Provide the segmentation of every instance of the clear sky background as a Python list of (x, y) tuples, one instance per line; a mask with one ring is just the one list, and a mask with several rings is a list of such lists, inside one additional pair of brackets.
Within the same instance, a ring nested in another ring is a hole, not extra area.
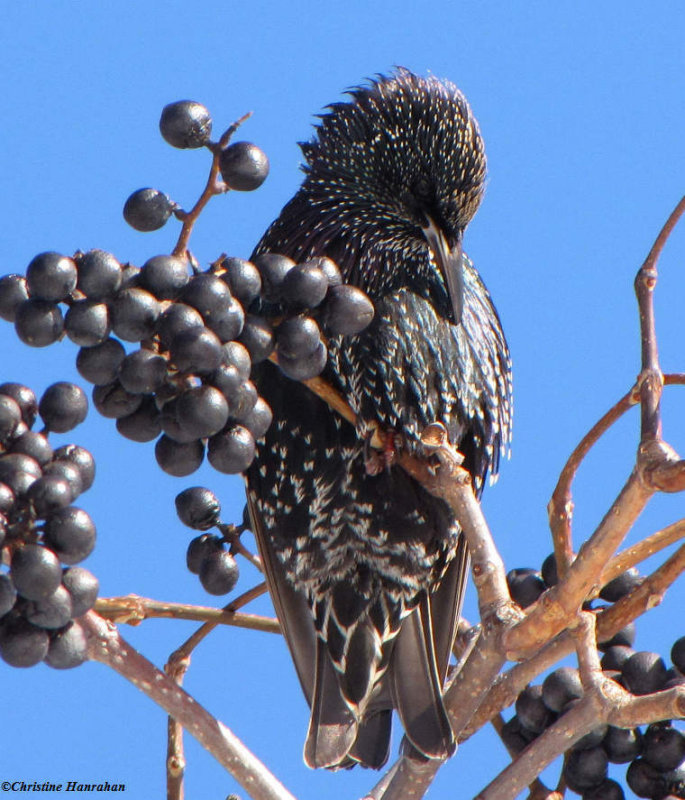
[[(249, 109), (255, 113), (239, 135), (260, 145), (271, 158), (271, 175), (259, 192), (214, 199), (190, 244), (200, 263), (207, 264), (222, 252), (245, 257), (300, 183), (298, 141), (309, 138), (314, 115), (351, 85), (397, 64), (453, 80), (466, 93), (480, 122), (489, 155), (489, 182), (483, 206), (467, 232), (466, 247), (492, 292), (511, 345), (515, 372), (515, 420), (512, 458), (483, 502), (508, 568), (539, 565), (551, 548), (544, 510), (565, 459), (584, 432), (630, 387), (639, 369), (638, 319), (632, 286), (634, 275), (667, 215), (685, 190), (685, 9), (681, 2), (426, 2), (212, 2), (78, 3), (55, 0), (39, 4), (3, 4), (0, 55), (3, 108), (0, 130), (0, 274), (24, 270), (34, 254), (49, 248), (67, 253), (99, 246), (136, 265), (174, 245), (176, 224), (154, 234), (135, 233), (121, 218), (122, 203), (133, 189), (154, 185), (188, 208), (204, 184), (209, 154), (173, 150), (157, 134), (158, 115), (166, 102), (188, 98), (204, 102), (213, 113), (216, 134)], [(0, 664), (0, 779), (125, 782), (129, 800), (164, 796), (165, 714), (125, 681), (96, 663), (63, 674), (42, 666), (19, 672)], [(97, 548), (84, 564), (99, 576), (103, 597), (133, 592), (154, 598), (203, 604), (211, 601), (185, 567), (185, 550), (192, 533), (176, 520), (172, 498), (188, 485), (209, 485), (221, 497), (226, 521), (240, 520), (242, 483), (204, 468), (189, 479), (173, 479), (156, 468), (152, 446), (125, 441), (93, 411), (84, 425), (62, 438), (91, 448), (99, 465), (95, 486), (79, 501), (99, 527)], [(186, 683), (187, 689), (230, 727), (301, 800), (359, 797), (378, 777), (360, 769), (333, 775), (308, 771), (301, 756), (308, 715), (283, 640), (271, 635), (223, 627), (197, 649)], [(632, 467), (639, 415), (634, 409), (590, 456), (576, 483), (575, 546), (595, 527)], [(685, 227), (675, 232), (661, 262), (656, 302), (662, 361), (665, 371), (685, 371), (682, 310), (685, 302)], [(41, 351), (20, 344), (11, 325), (0, 320), (0, 379), (24, 381), (39, 392), (57, 379), (79, 380), (73, 364), (78, 349), (68, 341)], [(486, 730), (467, 743), (437, 779), (430, 797), (471, 798), (507, 761), (504, 749)], [(637, 647), (667, 653), (683, 629), (684, 586), (679, 586), (638, 627)], [(220, 799), (240, 787), (188, 736), (187, 797)], [(122, 630), (125, 637), (159, 665), (194, 630), (193, 624), (161, 620)], [(685, 499), (657, 498), (640, 520), (634, 536), (647, 534), (684, 515)], [(685, 394), (673, 387), (665, 398), (665, 438), (685, 451)], [(258, 581), (253, 571), (244, 568), (237, 592)], [(473, 589), (465, 613), (476, 617)], [(266, 599), (254, 611), (270, 613)]]

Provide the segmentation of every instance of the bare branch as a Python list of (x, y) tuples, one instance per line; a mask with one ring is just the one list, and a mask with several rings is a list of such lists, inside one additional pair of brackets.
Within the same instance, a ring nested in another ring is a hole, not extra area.
[(197, 702), (133, 648), (120, 636), (116, 627), (93, 612), (89, 612), (80, 620), (89, 638), (89, 657), (112, 668), (142, 691), (182, 725), (238, 781), (254, 800), (294, 800), (294, 798), (257, 757), (224, 725), (215, 719)]
[[(276, 619), (258, 615), (237, 613), (229, 609), (231, 604), (225, 609), (196, 606), (179, 603), (157, 601), (136, 595), (129, 595), (124, 597), (112, 598), (100, 598), (96, 601), (95, 610), (104, 618), (115, 622), (136, 625), (149, 618), (164, 618), (183, 619), (229, 625), (272, 633), (281, 633), (280, 625)], [(265, 591), (263, 583), (259, 588), (259, 595)]]

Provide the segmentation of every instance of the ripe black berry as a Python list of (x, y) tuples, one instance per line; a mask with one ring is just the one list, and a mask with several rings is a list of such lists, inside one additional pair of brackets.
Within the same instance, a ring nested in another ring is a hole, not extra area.
[(11, 382), (7, 382), (0, 385), (0, 394), (10, 396), (19, 404), (23, 419), (29, 429), (34, 424), (38, 411), (38, 403), (35, 393), (30, 388), (18, 383)]
[(39, 545), (29, 544), (14, 551), (11, 562), (10, 575), (13, 584), (18, 593), (28, 600), (39, 600), (49, 597), (60, 586), (62, 572), (58, 558), (52, 551)]
[(87, 299), (73, 303), (67, 311), (64, 320), (64, 328), (67, 335), (76, 345), (88, 347), (94, 346), (104, 341), (108, 336), (110, 331), (109, 312), (106, 304), (93, 300)]
[(226, 257), (220, 265), (226, 270), (221, 277), (228, 285), (233, 296), (238, 299), (245, 309), (260, 295), (262, 283), (259, 271), (253, 263), (236, 257)]
[(130, 440), (143, 443), (156, 439), (162, 431), (161, 415), (153, 397), (146, 397), (135, 411), (116, 420), (116, 428), (119, 433)]
[(235, 474), (244, 471), (251, 464), (255, 454), (255, 441), (251, 433), (245, 428), (240, 425), (236, 425), (210, 438), (208, 444), (208, 460), (213, 467), (222, 473)]
[(212, 125), (211, 115), (205, 106), (197, 102), (186, 100), (172, 103), (165, 106), (162, 112), (159, 124), (160, 131), (164, 139), (174, 147), (184, 149), (193, 149), (202, 147), (210, 140)]
[(579, 793), (599, 785), (607, 778), (608, 761), (607, 756), (601, 746), (589, 749), (581, 750), (572, 750), (569, 754), (564, 767), (563, 775), (569, 787)]
[(334, 335), (356, 335), (365, 329), (371, 322), (374, 315), (374, 308), (372, 302), (362, 290), (350, 285), (331, 286), (327, 295), (323, 308), (322, 322), (327, 331)]
[(212, 372), (220, 365), (222, 358), (221, 342), (214, 332), (206, 328), (194, 328), (183, 331), (173, 338), (170, 348), (170, 357), (178, 369), (183, 372), (190, 371), (201, 374)]
[(0, 656), (8, 665), (16, 667), (30, 667), (42, 661), (48, 652), (49, 637), (46, 631), (33, 625), (26, 620), (17, 616), (3, 622), (0, 626)]
[(213, 595), (224, 595), (231, 591), (237, 583), (239, 576), (239, 568), (233, 556), (227, 550), (216, 550), (203, 559), (200, 567), (199, 576), (204, 590)]
[(139, 277), (139, 285), (160, 299), (176, 299), (188, 282), (190, 278), (186, 261), (173, 255), (159, 255), (151, 258), (143, 265)]
[(112, 328), (116, 335), (127, 341), (138, 342), (152, 336), (155, 329), (155, 324), (160, 313), (160, 307), (156, 298), (149, 292), (141, 288), (134, 287), (119, 291), (112, 301), (110, 310)]
[(17, 308), (15, 318), (15, 330), (21, 341), (30, 346), (37, 347), (46, 347), (57, 341), (63, 332), (64, 324), (63, 316), (60, 308), (56, 303), (32, 298), (21, 303)]
[(25, 277), (17, 274), (12, 274), (0, 277), (0, 318), (10, 322), (14, 322), (19, 305), (29, 298), (27, 285)]
[(145, 349), (140, 349), (131, 353), (124, 358), (119, 367), (119, 381), (125, 390), (133, 394), (146, 394), (154, 392), (162, 386), (166, 378), (167, 372), (167, 363), (165, 359), (152, 351)]
[(543, 702), (542, 697), (542, 685), (528, 685), (519, 695), (515, 704), (516, 713), (520, 723), (526, 730), (536, 734), (540, 733), (550, 724), (553, 719), (553, 715)]
[(71, 596), (72, 602), (72, 612), (74, 617), (78, 617), (84, 614), (94, 606), (99, 590), (99, 581), (93, 574), (83, 567), (77, 566), (72, 566), (64, 571), (62, 581), (63, 585), (68, 591)]
[(123, 208), (123, 216), (127, 223), (136, 230), (143, 232), (148, 232), (160, 229), (166, 223), (174, 209), (175, 205), (168, 196), (155, 189), (149, 188), (143, 188), (130, 195)]
[(223, 540), (216, 535), (204, 534), (191, 540), (187, 550), (186, 559), (186, 563), (190, 572), (194, 574), (199, 574), (202, 563), (209, 555), (216, 551), (221, 551), (223, 548)]
[(646, 651), (637, 651), (624, 664), (622, 670), (622, 677), (628, 690), (637, 695), (647, 694), (661, 690), (667, 679), (667, 669), (663, 660), (658, 654)]
[(86, 558), (92, 551), (95, 545), (96, 533), (95, 525), (89, 515), (84, 510), (71, 506), (57, 510), (47, 518), (44, 528), (44, 537), (46, 542), (55, 552), (63, 563), (70, 565), (78, 563)]
[(55, 252), (45, 252), (36, 256), (30, 263), (27, 268), (26, 278), (30, 297), (39, 300), (59, 302), (67, 298), (76, 287), (77, 283), (77, 268), (75, 263), (72, 259)]
[(88, 408), (88, 401), (82, 389), (73, 383), (67, 382), (58, 382), (48, 387), (40, 400), (39, 413), (47, 429), (60, 433), (68, 432), (86, 419)]
[(120, 288), (122, 280), (122, 267), (116, 258), (110, 253), (103, 250), (96, 249), (77, 255), (76, 260), (78, 271), (77, 288), (87, 297), (92, 300), (102, 300), (112, 295)]
[(54, 451), (54, 456), (55, 460), (64, 460), (73, 463), (78, 469), (81, 475), (83, 492), (87, 491), (92, 485), (95, 477), (95, 462), (91, 453), (86, 449), (77, 445), (69, 444), (61, 447)]
[(51, 667), (57, 669), (66, 669), (75, 667), (87, 660), (87, 637), (81, 625), (77, 621), (73, 621), (65, 627), (51, 634), (47, 653), (43, 661)]
[(275, 339), (272, 326), (267, 320), (257, 315), (247, 314), (242, 332), (239, 338), (240, 343), (246, 348), (250, 356), (252, 363), (256, 364), (268, 358), (274, 350), (275, 344)]
[(310, 262), (296, 265), (288, 272), (283, 281), (282, 294), (284, 301), (293, 308), (316, 308), (324, 299), (328, 289), (328, 280), (323, 270)]
[(219, 162), (222, 178), (230, 189), (241, 191), (251, 191), (256, 189), (264, 182), (269, 172), (269, 162), (265, 153), (257, 146), (248, 142), (237, 142), (230, 145), (221, 153)]
[(99, 344), (91, 347), (80, 348), (76, 361), (76, 366), (79, 373), (84, 379), (96, 385), (104, 385), (114, 381), (118, 373), (118, 369), (126, 354), (123, 346), (117, 339), (109, 338)]
[(570, 667), (561, 667), (549, 674), (542, 683), (542, 698), (547, 708), (557, 713), (561, 712), (568, 702), (574, 699), (582, 697), (583, 691), (578, 671)]
[(215, 494), (205, 487), (191, 487), (178, 494), (175, 499), (175, 505), (178, 516), (182, 523), (196, 530), (208, 530), (219, 522), (221, 509), (220, 504)]
[(282, 298), (282, 290), (285, 278), (291, 269), (295, 267), (295, 262), (289, 257), (273, 253), (265, 253), (259, 255), (254, 259), (254, 263), (260, 274), (262, 285), (262, 298), (270, 303), (274, 303), (279, 302)]
[(195, 441), (188, 443), (178, 443), (166, 435), (162, 435), (155, 446), (155, 457), (161, 469), (171, 475), (178, 477), (184, 477), (191, 474), (198, 469), (204, 459), (204, 447), (201, 441)]
[(522, 569), (513, 569), (507, 575), (507, 582), (512, 599), (522, 608), (526, 608), (535, 603), (540, 596), (545, 591), (546, 586), (540, 575), (536, 570), (528, 568)]

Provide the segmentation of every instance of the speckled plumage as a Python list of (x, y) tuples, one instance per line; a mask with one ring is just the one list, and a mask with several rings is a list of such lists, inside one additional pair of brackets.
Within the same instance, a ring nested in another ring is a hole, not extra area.
[(476, 270), (461, 252), (461, 238), (481, 199), (485, 175), (485, 154), (478, 127), (463, 96), (451, 84), (401, 71), (350, 92), (352, 102), (335, 104), (322, 117), (313, 141), (302, 146), (306, 160), (304, 184), (266, 233), (255, 252), (279, 252), (300, 261), (323, 254), (335, 259), (346, 281), (362, 287), (375, 301), (375, 321), (360, 336), (331, 338), (325, 378), (341, 392), (358, 417), (356, 430), (305, 387), (285, 377), (269, 362), (257, 368), (255, 379), (276, 417), (247, 476), (255, 531), (266, 566), (268, 582), (312, 715), (304, 756), (309, 765), (334, 768), (358, 763), (378, 767), (387, 759), (391, 709), (396, 707), (411, 743), (428, 757), (446, 757), (455, 747), (441, 695), (468, 566), (464, 544), (450, 511), (395, 466), (371, 476), (366, 469), (366, 438), (370, 423), (399, 434), (404, 447), (414, 452), (422, 429), (434, 420), (443, 422), (480, 489), (487, 474), (494, 474), (510, 437), (511, 395), (509, 355), (499, 320)]

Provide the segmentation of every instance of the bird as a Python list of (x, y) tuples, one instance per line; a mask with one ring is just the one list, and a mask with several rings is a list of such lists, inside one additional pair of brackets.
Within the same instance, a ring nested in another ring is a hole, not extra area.
[(248, 506), (270, 593), (311, 713), (304, 749), (304, 763), (313, 768), (382, 767), (390, 753), (392, 711), (397, 711), (408, 741), (424, 758), (445, 760), (455, 752), (455, 738), (442, 696), (469, 569), (468, 550), (454, 514), (388, 457), (381, 469), (370, 469), (369, 432), (379, 430), (410, 455), (425, 456), (419, 436), (429, 423), (442, 422), (480, 494), (487, 476), (497, 476), (500, 457), (509, 450), (512, 413), (511, 360), (500, 320), (484, 283), (462, 249), (464, 232), (480, 203), (486, 182), (486, 156), (479, 127), (463, 94), (448, 81), (399, 68), (347, 90), (348, 99), (327, 106), (316, 122), (313, 139), (300, 145), (304, 157), (302, 185), (263, 236), (252, 255), (278, 252), (300, 263), (324, 255), (337, 263), (344, 281), (364, 290), (374, 303), (372, 324), (359, 335), (329, 337), (327, 362), (322, 376), (353, 410), (357, 423), (351, 424), (302, 383), (288, 378), (269, 360), (253, 367), (253, 380), (275, 416), (246, 475)]

